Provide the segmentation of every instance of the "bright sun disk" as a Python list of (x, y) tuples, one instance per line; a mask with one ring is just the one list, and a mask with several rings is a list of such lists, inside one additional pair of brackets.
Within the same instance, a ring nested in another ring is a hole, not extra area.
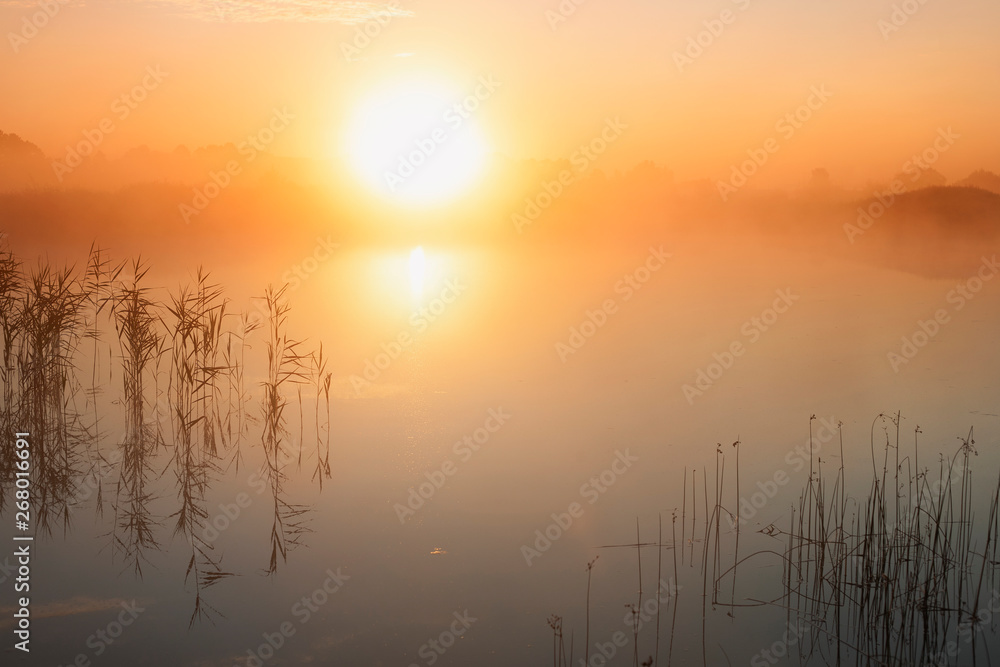
[(488, 153), (487, 142), (474, 116), (456, 107), (463, 97), (443, 86), (426, 82), (415, 82), (382, 90), (360, 106), (348, 127), (347, 154), (353, 168), (371, 188), (382, 195), (401, 202), (420, 204), (437, 203), (455, 197), (471, 186), (482, 173)]

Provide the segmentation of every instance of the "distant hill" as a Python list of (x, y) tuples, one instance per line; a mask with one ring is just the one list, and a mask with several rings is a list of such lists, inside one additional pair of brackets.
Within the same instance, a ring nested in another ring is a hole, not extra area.
[(886, 215), (887, 219), (905, 223), (909, 226), (917, 225), (933, 227), (953, 232), (964, 232), (987, 231), (992, 234), (1000, 229), (1000, 194), (975, 187), (946, 186), (926, 188), (902, 194), (889, 209)]
[(956, 186), (979, 188), (993, 193), (1000, 194), (1000, 175), (982, 169), (974, 172), (964, 179), (955, 183)]
[(894, 180), (902, 184), (905, 190), (909, 192), (915, 191), (926, 188), (945, 186), (947, 183), (947, 178), (935, 169), (930, 168), (920, 171), (915, 178), (907, 173), (899, 173), (895, 175)]
[(23, 139), (15, 134), (10, 134), (0, 131), (0, 159), (10, 156), (44, 157), (40, 148), (34, 144)]
[(134, 147), (119, 157), (111, 158), (99, 150), (85, 157), (76, 166), (69, 164), (68, 155), (46, 156), (39, 147), (14, 134), (0, 133), (0, 192), (16, 192), (28, 189), (64, 188), (101, 191), (113, 191), (130, 186), (155, 183), (166, 183), (201, 187), (210, 180), (211, 173), (223, 171), (233, 160), (239, 165), (239, 183), (250, 186), (262, 178), (277, 175), (302, 183), (315, 182), (317, 174), (323, 175), (329, 169), (311, 160), (276, 156), (266, 151), (251, 151), (230, 143), (189, 150), (182, 145), (170, 152), (152, 150), (145, 146)]
[(0, 191), (17, 190), (32, 187), (47, 187), (55, 183), (52, 171), (47, 160), (39, 147), (15, 134), (0, 132)]

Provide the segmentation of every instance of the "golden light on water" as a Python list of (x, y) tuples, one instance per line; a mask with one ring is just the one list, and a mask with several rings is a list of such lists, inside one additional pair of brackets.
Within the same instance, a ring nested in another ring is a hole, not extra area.
[[(355, 284), (364, 285), (363, 289), (353, 288), (345, 292), (345, 298), (356, 299), (356, 307), (371, 315), (376, 320), (381, 320), (396, 328), (401, 318), (407, 318), (416, 310), (438, 297), (449, 280), (467, 275), (469, 260), (447, 248), (422, 244), (387, 248), (370, 248), (344, 253), (341, 263), (331, 275), (330, 289), (337, 289), (339, 280), (347, 281), (356, 276)], [(477, 257), (477, 262), (485, 261)]]
[(410, 252), (409, 263), (409, 281), (411, 293), (414, 300), (418, 301), (422, 298), (424, 291), (426, 276), (426, 257), (422, 246), (419, 246)]

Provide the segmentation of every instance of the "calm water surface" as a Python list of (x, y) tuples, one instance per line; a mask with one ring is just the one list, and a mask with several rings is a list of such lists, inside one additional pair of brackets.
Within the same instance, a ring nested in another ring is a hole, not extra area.
[[(309, 533), (273, 576), (265, 577), (273, 502), (260, 478), (259, 424), (252, 425), (243, 445), (245, 462), (219, 472), (208, 493), (209, 537), (226, 571), (239, 574), (208, 589), (205, 599), (225, 617), (188, 626), (194, 595), (183, 579), (190, 551), (166, 519), (177, 507), (168, 453), (157, 459), (153, 514), (165, 518), (141, 580), (109, 548), (109, 508), (99, 517), (92, 497), (72, 509), (70, 531), (38, 539), (32, 573), (32, 664), (258, 665), (424, 665), (541, 665), (553, 660), (547, 616), (558, 613), (576, 637), (576, 665), (583, 643), (587, 563), (596, 556), (591, 594), (591, 642), (608, 643), (619, 629), (631, 635), (625, 605), (638, 601), (636, 549), (603, 547), (637, 542), (656, 542), (659, 516), (669, 544), (673, 514), (685, 511), (688, 554), (682, 555), (672, 657), (679, 665), (702, 663), (702, 478), (715, 475), (716, 443), (724, 443), (727, 476), (736, 470), (731, 442), (740, 439), (740, 480), (744, 499), (782, 470), (790, 481), (748, 519), (739, 550), (778, 549), (777, 540), (755, 532), (773, 522), (785, 528), (808, 473), (800, 453), (813, 429), (842, 422), (850, 489), (866, 494), (871, 479), (873, 419), (901, 411), (905, 459), (919, 424), (921, 461), (937, 470), (938, 452), (953, 454), (973, 426), (978, 508), (996, 472), (1000, 415), (996, 345), (1000, 315), (1000, 280), (987, 281), (971, 300), (948, 294), (980, 268), (971, 252), (947, 278), (929, 278), (880, 267), (824, 247), (774, 247), (751, 235), (720, 241), (666, 235), (652, 243), (621, 244), (601, 250), (512, 245), (499, 251), (470, 246), (340, 247), (328, 261), (312, 264), (290, 294), (289, 334), (312, 348), (322, 341), (332, 372), (331, 479), (320, 489), (311, 477), (316, 458), (311, 435), (315, 389), (302, 387), (306, 441), (298, 464), (299, 414), (295, 388), (289, 389), (289, 500), (310, 505)], [(783, 636), (786, 613), (777, 607), (708, 611), (708, 664), (744, 664)], [(300, 258), (215, 267), (214, 277), (230, 289), (233, 310), (254, 308), (248, 299), (312, 252), (305, 247)], [(742, 565), (735, 599), (771, 599), (781, 590), (781, 561), (760, 556)], [(910, 360), (894, 369), (888, 357), (941, 308), (948, 318)], [(250, 340), (247, 382), (255, 391), (251, 411), (258, 414), (265, 339), (259, 331)], [(122, 378), (113, 370), (106, 396), (105, 451), (111, 452), (121, 428), (114, 401)], [(150, 284), (176, 286), (193, 266), (154, 257)], [(643, 598), (651, 598), (657, 583), (657, 548), (641, 551)], [(840, 441), (824, 435), (815, 452), (829, 471), (840, 466)], [(143, 609), (118, 638), (101, 639), (132, 600)], [(661, 580), (672, 580), (675, 552), (664, 548)], [(881, 421), (873, 427), (880, 466), (886, 432)], [(632, 644), (618, 650), (610, 664), (632, 664)], [(696, 518), (684, 472), (696, 475)], [(642, 657), (654, 651), (652, 630), (641, 637)], [(573, 512), (571, 526), (552, 529), (553, 518)], [(116, 472), (105, 481), (105, 504), (113, 495)], [(558, 539), (539, 542), (547, 527)]]

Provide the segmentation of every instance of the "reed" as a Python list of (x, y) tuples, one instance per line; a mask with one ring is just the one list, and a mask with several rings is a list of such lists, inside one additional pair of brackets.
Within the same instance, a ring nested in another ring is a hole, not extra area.
[(287, 418), (285, 413), (288, 403), (283, 393), (287, 385), (303, 383), (306, 357), (298, 351), (302, 343), (288, 338), (286, 331), (289, 307), (284, 300), (285, 287), (278, 289), (269, 286), (264, 295), (269, 336), (267, 344), (267, 378), (263, 384), (262, 419), (263, 423), (262, 444), (265, 456), (265, 472), (273, 500), (273, 519), (270, 534), (270, 558), (266, 574), (276, 573), (279, 561), (286, 562), (288, 551), (299, 545), (303, 534), (308, 531), (302, 518), (309, 508), (290, 503), (285, 496), (284, 485), (287, 479), (285, 465), (290, 456), (287, 450)]
[(314, 409), (315, 423), (316, 466), (313, 472), (312, 479), (317, 481), (322, 490), (324, 479), (332, 479), (330, 460), (331, 416), (331, 406), (330, 391), (332, 379), (332, 372), (327, 371), (328, 360), (324, 358), (322, 342), (318, 350), (310, 355), (310, 374), (314, 383), (315, 396)]
[[(960, 645), (963, 630), (979, 622), (981, 599), (999, 563), (989, 556), (997, 541), (997, 509), (1000, 496), (1000, 477), (992, 492), (985, 526), (975, 523), (972, 459), (978, 455), (971, 429), (952, 456), (941, 460), (938, 478), (932, 482), (929, 470), (919, 468), (919, 426), (914, 431), (913, 459), (901, 451), (901, 413), (876, 417), (871, 436), (872, 478), (868, 497), (860, 500), (847, 498), (842, 429), (839, 433), (841, 461), (832, 485), (828, 485), (821, 457), (811, 457), (811, 473), (787, 532), (770, 525), (765, 533), (775, 538), (788, 537), (784, 553), (783, 596), (778, 604), (787, 605), (790, 619), (810, 629), (799, 648), (799, 658), (805, 663), (904, 665), (935, 663), (946, 654), (950, 642)], [(881, 451), (876, 450), (875, 426), (881, 424)], [(970, 647), (975, 655), (977, 641), (973, 636)], [(810, 444), (814, 439), (810, 421)]]
[[(0, 406), (0, 428), (4, 434), (14, 433), (17, 404), (17, 396), (15, 392), (17, 385), (16, 351), (15, 346), (18, 330), (17, 323), (20, 317), (21, 297), (24, 287), (21, 270), (21, 264), (4, 240), (0, 237), (0, 311), (0, 385), (2, 385), (2, 406)], [(14, 466), (14, 444), (9, 437), (4, 437), (0, 442), (0, 512), (4, 511), (8, 493), (1, 492), (13, 481)]]
[[(1000, 473), (984, 498), (972, 488), (977, 450), (973, 431), (959, 438), (958, 448), (939, 459), (936, 474), (921, 465), (920, 426), (914, 428), (912, 452), (904, 451), (901, 413), (878, 415), (870, 428), (871, 478), (867, 493), (861, 498), (848, 493), (843, 425), (838, 425), (839, 463), (831, 469), (829, 457), (817, 455), (812, 416), (809, 421), (809, 475), (787, 519), (765, 525), (749, 540), (774, 540), (776, 548), (741, 551), (740, 516), (724, 506), (730, 497), (740, 504), (740, 438), (730, 448), (716, 447), (715, 486), (710, 490), (703, 471), (702, 493), (706, 500), (699, 571), (702, 581), (700, 656), (687, 654), (685, 663), (730, 664), (727, 645), (709, 640), (721, 617), (734, 624), (737, 607), (771, 607), (781, 610), (789, 627), (803, 628), (804, 633), (783, 663), (890, 666), (989, 663), (990, 634), (984, 631), (987, 593), (1000, 583), (1000, 562), (996, 557), (1000, 525)], [(697, 507), (696, 472), (691, 475), (690, 498), (685, 469), (680, 516), (674, 514), (671, 531), (675, 582), (678, 575), (676, 546), (693, 546), (696, 523), (686, 517), (689, 502), (693, 513)], [(762, 558), (775, 558), (782, 566), (770, 582), (761, 579), (764, 569), (754, 573), (755, 583), (770, 588), (775, 595), (765, 599), (742, 597), (736, 574), (746, 567), (758, 567)], [(626, 603), (633, 625), (631, 663), (637, 665), (641, 638), (635, 620), (641, 608), (641, 604)], [(588, 571), (586, 664), (590, 664), (590, 565)], [(636, 534), (636, 544), (611, 546), (635, 548), (641, 586), (641, 548), (646, 546)], [(655, 649), (643, 665), (659, 663), (659, 607)], [(723, 531), (719, 519), (723, 514), (733, 518), (733, 531)], [(674, 650), (674, 628), (672, 624), (666, 663), (671, 664)], [(735, 474), (726, 475), (726, 457), (734, 458)], [(706, 505), (710, 491), (715, 499), (714, 508)], [(677, 521), (685, 538), (677, 543)], [(664, 549), (661, 529), (655, 547)], [(673, 624), (680, 606), (674, 597)], [(690, 539), (684, 534), (686, 524), (693, 531)]]
[(237, 331), (226, 331), (226, 343), (222, 351), (222, 360), (228, 371), (226, 375), (227, 385), (227, 393), (226, 400), (227, 408), (221, 429), (224, 433), (232, 454), (231, 462), (238, 473), (242, 458), (241, 443), (249, 431), (251, 418), (248, 409), (252, 397), (245, 380), (246, 354), (249, 345), (248, 341), (251, 336), (261, 325), (260, 320), (252, 318), (246, 313), (242, 313), (239, 318), (239, 325)]
[[(104, 475), (99, 472), (107, 469), (112, 465), (104, 455), (102, 421), (99, 398), (104, 394), (105, 386), (102, 380), (104, 373), (102, 365), (102, 341), (104, 330), (102, 326), (106, 321), (114, 295), (114, 286), (125, 266), (124, 262), (113, 264), (107, 252), (95, 245), (91, 245), (85, 278), (85, 291), (91, 319), (85, 328), (84, 337), (91, 341), (91, 368), (90, 387), (85, 391), (92, 411), (92, 438), (87, 439), (88, 474), (97, 484), (95, 511), (98, 516), (102, 516), (104, 507), (103, 497)], [(109, 344), (107, 352), (107, 364), (108, 384), (112, 384), (112, 352)]]
[(36, 478), (34, 505), (38, 529), (51, 534), (55, 520), (60, 520), (64, 530), (68, 530), (73, 487), (72, 480), (79, 475), (80, 448), (89, 436), (76, 407), (76, 397), (80, 387), (75, 375), (74, 359), (83, 326), (83, 305), (87, 297), (71, 266), (56, 270), (42, 263), (30, 272), (22, 286), (19, 305), (15, 306), (14, 331), (16, 354), (14, 381), (19, 390), (15, 421), (18, 428), (29, 432), (33, 440), (33, 465)]
[[(208, 494), (230, 463), (239, 471), (248, 434), (259, 427), (264, 472), (274, 500), (268, 573), (273, 573), (306, 531), (303, 519), (308, 507), (290, 503), (285, 492), (286, 466), (292, 458), (286, 419), (288, 385), (311, 385), (316, 465), (311, 475), (320, 484), (331, 478), (332, 378), (323, 346), (310, 355), (299, 353), (300, 344), (286, 336), (289, 312), (283, 290), (268, 289), (264, 297), (268, 310), (267, 374), (258, 392), (247, 383), (251, 336), (263, 323), (253, 316), (231, 314), (222, 289), (199, 267), (191, 285), (161, 299), (149, 282), (149, 268), (141, 258), (115, 263), (106, 250), (92, 245), (83, 272), (42, 262), (28, 272), (0, 234), (0, 426), (5, 432), (30, 431), (32, 441), (33, 509), (39, 531), (51, 533), (56, 524), (69, 531), (74, 506), (96, 494), (97, 519), (103, 519), (105, 478), (114, 478), (109, 534), (112, 556), (141, 578), (152, 553), (165, 550), (158, 537), (160, 499), (173, 496), (176, 503), (166, 516), (189, 547), (185, 580), (194, 587), (194, 606), (190, 623), (220, 615), (203, 597), (207, 588), (235, 574), (224, 570), (210, 540), (206, 540)], [(12, 439), (0, 438), (0, 513), (13, 477)], [(255, 399), (261, 401), (260, 419), (249, 408)]]
[(131, 567), (136, 575), (141, 577), (143, 563), (147, 562), (146, 551), (161, 548), (155, 534), (157, 521), (149, 508), (155, 497), (149, 486), (153, 474), (152, 459), (158, 449), (165, 446), (160, 425), (154, 420), (147, 420), (147, 404), (150, 400), (150, 386), (156, 374), (156, 363), (164, 351), (165, 338), (162, 330), (160, 306), (151, 299), (151, 289), (142, 284), (149, 268), (139, 259), (131, 263), (131, 278), (117, 285), (112, 298), (112, 309), (122, 357), (124, 421), (124, 434), (120, 444), (120, 464), (114, 504), (115, 522), (113, 533), (113, 547)]
[(218, 446), (216, 435), (223, 432), (218, 402), (217, 382), (220, 375), (224, 375), (231, 369), (219, 365), (216, 359), (220, 345), (225, 307), (221, 288), (208, 284), (208, 276), (198, 269), (194, 288), (180, 290), (171, 300), (168, 310), (171, 315), (171, 352), (169, 398), (174, 448), (173, 459), (179, 508), (170, 516), (175, 519), (174, 534), (183, 536), (192, 549), (184, 578), (193, 582), (195, 593), (194, 608), (188, 624), (219, 612), (203, 600), (204, 590), (234, 574), (222, 570), (220, 558), (213, 555), (213, 546), (202, 537), (208, 518), (205, 502), (206, 494), (219, 469), (217, 464)]
[(553, 667), (566, 667), (568, 663), (565, 648), (565, 644), (563, 632), (563, 618), (556, 615), (551, 615), (547, 620), (547, 624), (553, 632)]

